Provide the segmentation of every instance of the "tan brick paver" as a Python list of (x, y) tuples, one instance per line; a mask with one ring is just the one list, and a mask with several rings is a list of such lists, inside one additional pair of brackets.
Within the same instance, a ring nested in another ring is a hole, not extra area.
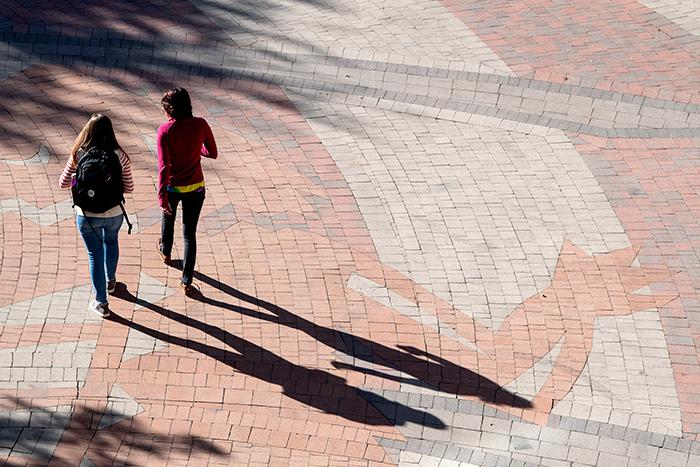
[[(0, 7), (0, 460), (10, 465), (636, 465), (696, 465), (700, 458), (698, 246), (700, 123), (698, 33), (693, 2), (475, 2), (467, 0), (402, 0), (398, 2), (318, 2), (128, 1), (111, 8), (101, 1), (4, 1)], [(109, 300), (113, 316), (103, 321), (86, 310), (90, 295), (86, 255), (74, 225), (69, 194), (56, 186), (74, 136), (93, 112), (108, 113), (133, 164), (136, 190), (126, 203), (136, 225), (134, 235), (120, 235), (119, 292)], [(200, 221), (196, 296), (187, 298), (178, 291), (179, 264), (164, 266), (154, 249), (161, 225), (154, 190), (156, 179), (155, 133), (163, 117), (158, 105), (162, 91), (175, 83), (191, 90), (195, 113), (210, 121), (222, 156), (203, 163), (208, 193)]]

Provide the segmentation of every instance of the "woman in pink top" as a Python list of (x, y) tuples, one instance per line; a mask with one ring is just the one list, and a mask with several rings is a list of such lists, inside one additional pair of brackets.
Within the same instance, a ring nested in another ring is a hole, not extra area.
[(170, 263), (176, 213), (178, 204), (182, 201), (182, 214), (184, 245), (184, 257), (180, 287), (187, 294), (193, 292), (192, 284), (196, 255), (196, 229), (205, 196), (204, 179), (201, 166), (201, 156), (216, 159), (218, 152), (212, 131), (204, 119), (193, 116), (191, 101), (187, 90), (178, 87), (166, 91), (161, 100), (162, 107), (169, 120), (158, 128), (157, 144), (159, 168), (158, 189), (159, 204), (163, 213), (161, 237), (158, 241), (157, 250), (166, 265)]

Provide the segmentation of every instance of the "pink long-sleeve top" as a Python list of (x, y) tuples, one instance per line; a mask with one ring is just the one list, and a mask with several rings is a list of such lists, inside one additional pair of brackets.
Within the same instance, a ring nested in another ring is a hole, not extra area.
[[(122, 178), (123, 188), (125, 193), (131, 193), (134, 189), (134, 185), (132, 172), (129, 158), (124, 152), (119, 149), (115, 151), (119, 158), (122, 169)], [(59, 182), (60, 188), (70, 188), (72, 184), (72, 176), (76, 173), (77, 167), (73, 162), (72, 158), (69, 158), (60, 177)], [(120, 207), (118, 206), (103, 213), (97, 213), (83, 212), (81, 208), (75, 205), (75, 209), (78, 214), (89, 217), (111, 217), (123, 214)], [(83, 152), (81, 149), (77, 155), (79, 159)]]
[(168, 207), (167, 196), (168, 191), (186, 192), (203, 186), (204, 178), (201, 166), (201, 157), (216, 159), (218, 155), (216, 143), (210, 127), (204, 119), (196, 117), (187, 117), (175, 120), (173, 118), (159, 127), (157, 137), (157, 147), (159, 168), (158, 189), (159, 205), (164, 208)]

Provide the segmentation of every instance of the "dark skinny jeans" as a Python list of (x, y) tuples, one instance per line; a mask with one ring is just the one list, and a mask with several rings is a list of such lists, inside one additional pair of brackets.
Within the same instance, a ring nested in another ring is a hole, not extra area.
[(184, 243), (184, 257), (182, 273), (182, 282), (188, 285), (192, 283), (197, 251), (196, 231), (199, 218), (205, 197), (205, 193), (203, 189), (199, 191), (184, 193), (168, 192), (168, 202), (172, 213), (170, 216), (163, 213), (162, 220), (162, 238), (163, 252), (166, 256), (170, 256), (173, 243), (174, 227), (178, 204), (182, 201), (182, 216)]

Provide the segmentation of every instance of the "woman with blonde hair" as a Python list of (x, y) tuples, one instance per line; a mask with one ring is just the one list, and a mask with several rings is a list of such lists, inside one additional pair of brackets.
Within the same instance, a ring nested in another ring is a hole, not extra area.
[(124, 193), (132, 193), (134, 186), (129, 158), (118, 143), (110, 120), (106, 115), (94, 114), (79, 134), (74, 143), (68, 160), (60, 178), (60, 188), (71, 188), (76, 212), (76, 224), (87, 249), (91, 281), (95, 294), (95, 300), (90, 303), (90, 310), (103, 317), (109, 316), (107, 293), (113, 293), (116, 287), (116, 272), (119, 255), (118, 235), (125, 213), (122, 203)]

